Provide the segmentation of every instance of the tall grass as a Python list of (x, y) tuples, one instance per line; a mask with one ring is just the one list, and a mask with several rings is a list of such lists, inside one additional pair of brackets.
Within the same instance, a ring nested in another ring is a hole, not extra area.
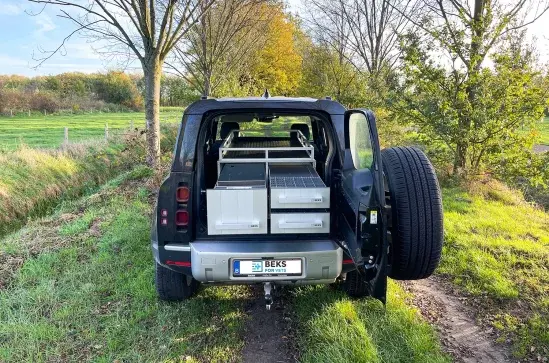
[[(21, 226), (30, 218), (43, 215), (49, 211), (63, 199), (75, 197), (94, 190), (99, 185), (116, 175), (144, 161), (144, 145), (143, 136), (138, 134), (131, 135), (109, 142), (90, 142), (82, 144), (74, 144), (62, 150), (39, 150), (23, 147), (13, 152), (0, 154), (0, 235)], [(173, 127), (163, 127), (163, 136), (162, 146), (168, 149), (173, 148), (176, 132)]]
[(499, 331), (502, 340), (510, 339), (514, 344), (514, 353), (520, 357), (532, 353), (549, 355), (549, 334), (547, 328), (549, 324), (549, 214), (525, 202), (519, 193), (510, 189), (495, 181), (490, 181), (485, 183), (476, 183), (467, 191), (457, 187), (443, 189), (443, 195), (445, 220), (445, 242), (441, 264), (438, 272), (449, 276), (453, 282), (461, 286), (489, 311), (481, 314)]
[[(151, 169), (139, 167), (109, 182), (96, 193), (65, 204), (52, 215), (32, 222), (19, 231), (0, 239), (0, 362), (237, 362), (239, 352), (245, 342), (240, 338), (245, 319), (244, 306), (251, 293), (246, 287), (212, 287), (200, 290), (197, 296), (184, 303), (171, 303), (159, 302), (153, 285), (154, 267), (150, 249), (150, 195), (155, 186), (151, 181)], [(5, 284), (2, 289), (2, 270), (3, 266), (13, 266), (4, 275)]]
[(301, 362), (307, 363), (386, 362), (415, 362), (446, 363), (450, 361), (449, 357), (441, 351), (434, 329), (421, 319), (416, 310), (406, 305), (408, 296), (399, 285), (390, 280), (387, 307), (383, 307), (380, 302), (373, 299), (351, 299), (342, 292), (322, 286), (310, 286), (297, 289), (294, 295), (294, 306), (299, 324), (300, 347), (302, 352)]

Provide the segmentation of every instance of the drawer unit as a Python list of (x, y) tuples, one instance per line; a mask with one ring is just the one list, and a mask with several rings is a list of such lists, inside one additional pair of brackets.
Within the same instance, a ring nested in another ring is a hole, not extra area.
[(268, 209), (267, 202), (267, 188), (235, 189), (216, 189), (207, 190), (207, 209), (208, 235), (247, 234), (266, 234), (268, 221), (267, 216)]
[(330, 233), (330, 213), (326, 213), (271, 213), (271, 234), (284, 234), (307, 233), (311, 234), (318, 233)]
[(330, 189), (326, 187), (312, 166), (304, 165), (271, 165), (269, 178), (270, 182), (271, 196), (270, 209), (326, 209), (330, 207)]
[(266, 188), (266, 173), (265, 164), (261, 163), (248, 163), (244, 164), (232, 163), (222, 164), (221, 172), (218, 177), (218, 180), (216, 185), (216, 189), (221, 188), (242, 188), (259, 187)]
[(330, 188), (271, 188), (271, 201), (270, 205), (271, 209), (297, 209), (295, 208), (304, 209), (318, 208), (325, 209), (330, 207)]

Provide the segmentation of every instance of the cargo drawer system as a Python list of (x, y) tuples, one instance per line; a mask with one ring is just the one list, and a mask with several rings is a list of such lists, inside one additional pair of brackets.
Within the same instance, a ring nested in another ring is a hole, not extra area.
[(251, 163), (249, 164), (224, 164), (218, 179), (216, 187), (207, 191), (208, 234), (212, 235), (235, 234), (266, 234), (268, 230), (267, 224), (267, 190), (264, 163)]
[(329, 208), (330, 204), (330, 189), (326, 187), (312, 166), (308, 165), (271, 165), (269, 168), (269, 178), (271, 193), (271, 201), (270, 205), (271, 209), (304, 209)]
[(238, 139), (238, 130), (228, 136), (221, 146), (218, 164), (218, 178), (215, 188), (207, 190), (207, 215), (209, 235), (244, 234), (283, 234), (316, 233), (325, 234), (330, 232), (330, 190), (324, 183), (315, 170), (314, 149), (300, 131), (290, 131), (298, 133), (297, 138), (302, 145), (297, 147), (287, 146), (283, 143), (277, 143), (271, 147), (249, 147), (255, 143), (248, 138), (245, 143)]

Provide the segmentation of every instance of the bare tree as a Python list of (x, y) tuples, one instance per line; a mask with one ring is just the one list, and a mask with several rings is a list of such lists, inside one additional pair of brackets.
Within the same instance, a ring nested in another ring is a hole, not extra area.
[(409, 19), (412, 15), (419, 16), (421, 9), (417, 0), (311, 0), (306, 2), (308, 13), (308, 22), (312, 28), (317, 39), (321, 39), (337, 51), (341, 59), (346, 58), (360, 70), (364, 69), (370, 74), (376, 74), (385, 68), (392, 69), (400, 56), (399, 45), (399, 36), (413, 24)]
[(148, 149), (147, 161), (152, 167), (157, 164), (160, 153), (160, 134), (159, 119), (160, 97), (160, 82), (164, 61), (174, 47), (199, 20), (215, 0), (75, 0), (71, 1), (57, 0), (27, 0), (33, 3), (43, 4), (42, 10), (47, 6), (59, 7), (60, 12), (58, 16), (74, 23), (76, 29), (66, 36), (58, 48), (44, 53), (44, 57), (37, 59), (38, 66), (59, 52), (63, 51), (65, 44), (75, 33), (90, 37), (94, 40), (101, 40), (107, 44), (104, 49), (114, 55), (125, 55), (135, 57), (141, 62), (145, 80), (145, 111)]
[(245, 68), (250, 53), (265, 41), (264, 35), (267, 28), (270, 8), (266, 6), (267, 0), (219, 0), (202, 18), (198, 24), (185, 36), (185, 41), (180, 43), (176, 46), (171, 60), (167, 61), (170, 71), (186, 79), (191, 85), (205, 96), (209, 96), (230, 73)]

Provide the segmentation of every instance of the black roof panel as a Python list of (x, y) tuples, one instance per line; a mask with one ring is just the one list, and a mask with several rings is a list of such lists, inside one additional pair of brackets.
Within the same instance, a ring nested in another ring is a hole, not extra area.
[(309, 98), (271, 97), (267, 98), (261, 97), (249, 97), (247, 98), (225, 98), (200, 100), (193, 103), (186, 108), (185, 114), (202, 114), (206, 112), (220, 110), (253, 109), (285, 109), (323, 111), (333, 115), (338, 114), (344, 114), (346, 109), (339, 103), (335, 101), (329, 100)]

